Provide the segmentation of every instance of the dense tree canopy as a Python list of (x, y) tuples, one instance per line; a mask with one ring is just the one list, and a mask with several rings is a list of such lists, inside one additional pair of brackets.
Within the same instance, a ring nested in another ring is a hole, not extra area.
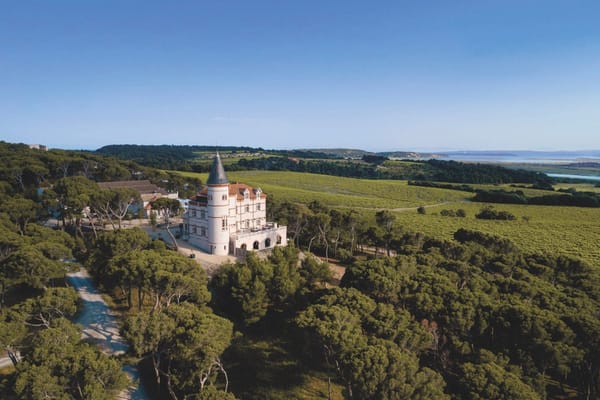
[[(96, 182), (113, 179), (148, 178), (161, 181), (172, 190), (195, 191), (200, 185), (169, 173), (84, 152), (39, 151), (0, 142), (0, 345), (16, 367), (7, 395), (23, 398), (112, 398), (126, 383), (118, 362), (80, 340), (80, 330), (69, 322), (77, 309), (77, 296), (63, 281), (69, 265), (62, 260), (79, 257), (104, 289), (124, 311), (123, 334), (131, 344), (131, 354), (147, 362), (154, 374), (157, 392), (167, 398), (234, 399), (231, 389), (242, 398), (265, 398), (247, 393), (226, 370), (246, 353), (231, 350), (247, 339), (279, 340), (299, 370), (311, 371), (342, 387), (346, 399), (489, 399), (598, 398), (600, 394), (600, 272), (597, 265), (552, 253), (532, 254), (520, 250), (510, 239), (461, 228), (446, 240), (435, 239), (401, 226), (388, 210), (369, 212), (330, 208), (316, 201), (300, 205), (269, 198), (269, 212), (274, 220), (287, 225), (292, 245), (275, 249), (268, 255), (251, 253), (246, 259), (222, 267), (210, 281), (201, 265), (168, 249), (139, 229), (118, 229), (133, 193), (100, 189)], [(341, 163), (336, 160), (296, 160), (280, 156), (239, 162), (233, 167), (303, 170), (349, 176), (398, 177), (403, 173), (391, 160), (377, 166), (359, 161)], [(527, 182), (542, 187), (546, 182), (540, 175), (458, 163), (422, 162), (409, 175), (452, 182)], [(52, 212), (64, 223), (56, 231), (37, 224)], [(341, 282), (332, 279), (331, 269), (321, 259), (333, 261), (346, 270)], [(521, 193), (477, 193), (517, 203)], [(594, 196), (568, 192), (555, 195), (571, 197), (592, 204)], [(493, 208), (484, 208), (484, 216), (511, 217)], [(175, 202), (157, 202), (157, 208), (174, 212)], [(526, 203), (556, 200), (526, 198)], [(82, 229), (84, 219), (94, 231)], [(106, 224), (114, 230), (95, 229)]]

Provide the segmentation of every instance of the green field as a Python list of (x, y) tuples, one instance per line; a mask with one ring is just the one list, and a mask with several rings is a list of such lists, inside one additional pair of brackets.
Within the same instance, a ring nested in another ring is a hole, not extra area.
[(557, 189), (575, 189), (580, 192), (591, 192), (600, 193), (600, 187), (595, 186), (595, 184), (585, 183), (560, 183), (555, 185), (556, 190)]
[[(320, 201), (332, 207), (353, 207), (359, 209), (390, 209), (416, 207), (423, 205), (465, 201), (473, 194), (464, 192), (433, 188), (424, 188), (408, 185), (407, 181), (387, 180), (375, 180), (348, 178), (306, 173), (270, 171), (239, 171), (226, 173), (231, 182), (237, 181), (260, 187), (268, 194), (272, 195), (278, 199), (304, 203), (316, 200)], [(208, 174), (181, 172), (187, 176), (199, 177), (204, 183), (207, 179)]]
[[(509, 211), (517, 217), (516, 221), (479, 220), (473, 216), (486, 204), (469, 202), (472, 193), (443, 189), (409, 186), (406, 181), (368, 180), (289, 172), (259, 171), (228, 172), (230, 181), (238, 181), (260, 187), (268, 194), (278, 199), (303, 203), (318, 200), (332, 207), (355, 208), (368, 216), (373, 217), (376, 210), (384, 208), (396, 211), (398, 225), (408, 231), (420, 231), (435, 237), (450, 239), (453, 233), (461, 227), (499, 235), (511, 239), (524, 250), (533, 252), (546, 251), (580, 257), (600, 267), (600, 209), (572, 207), (525, 205), (494, 205), (496, 209)], [(466, 210), (467, 218), (445, 217), (438, 215), (442, 209), (460, 209)], [(547, 194), (552, 192), (529, 189), (512, 188), (508, 186), (475, 185), (479, 188), (500, 188), (508, 190), (523, 190), (530, 194)], [(565, 184), (560, 187), (575, 187), (579, 190), (592, 190), (592, 186)], [(414, 208), (421, 205), (428, 206), (425, 215), (418, 214)], [(184, 173), (206, 181), (207, 174)]]
[(515, 168), (546, 173), (569, 174), (598, 176), (600, 173), (600, 168), (593, 166), (576, 166), (559, 163), (551, 164), (515, 163), (502, 164), (502, 166), (509, 168)]
[[(600, 208), (590, 208), (526, 205), (494, 205), (496, 209), (509, 211), (517, 217), (516, 221), (477, 220), (474, 216), (484, 204), (480, 203), (468, 203), (463, 204), (427, 208), (427, 215), (420, 215), (414, 212), (397, 213), (398, 221), (410, 231), (420, 231), (430, 235), (449, 239), (458, 228), (472, 229), (509, 238), (524, 250), (536, 252), (542, 251), (552, 253), (559, 252), (567, 255), (580, 257), (600, 267)], [(441, 209), (458, 209), (463, 208), (467, 213), (467, 218), (445, 217), (438, 214)], [(524, 221), (523, 217), (527, 217), (528, 221)]]

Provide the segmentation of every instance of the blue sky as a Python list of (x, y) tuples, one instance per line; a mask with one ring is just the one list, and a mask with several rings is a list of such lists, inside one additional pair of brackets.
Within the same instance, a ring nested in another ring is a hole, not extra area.
[(0, 141), (48, 144), (52, 147), (94, 149), (111, 143), (241, 145), (277, 148), (346, 147), (373, 150), (508, 149), (568, 150), (600, 148), (600, 1), (346, 1), (278, 0), (212, 1), (54, 0), (50, 1), (0, 0)]

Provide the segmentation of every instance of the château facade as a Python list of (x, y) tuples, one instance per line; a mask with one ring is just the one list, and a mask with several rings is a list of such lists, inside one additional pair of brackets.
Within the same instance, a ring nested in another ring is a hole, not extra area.
[(244, 255), (246, 251), (267, 249), (277, 245), (287, 245), (287, 227), (266, 220), (266, 201), (267, 195), (259, 188), (253, 188), (245, 184), (237, 183), (229, 183), (218, 152), (214, 159), (206, 186), (200, 193), (189, 201), (188, 209), (184, 216), (184, 237), (191, 244), (211, 254), (224, 255)]

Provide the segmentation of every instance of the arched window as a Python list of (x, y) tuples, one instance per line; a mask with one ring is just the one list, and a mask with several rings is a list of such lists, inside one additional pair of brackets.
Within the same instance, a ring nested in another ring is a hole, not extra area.
[(259, 243), (260, 242), (256, 241), (253, 244), (253, 248), (254, 250), (258, 250), (259, 248)]
[(271, 246), (271, 239), (269, 238), (268, 237), (265, 241), (265, 247), (267, 248)]
[(282, 240), (281, 236), (279, 235), (277, 235), (277, 239), (276, 243), (279, 244), (281, 244)]

